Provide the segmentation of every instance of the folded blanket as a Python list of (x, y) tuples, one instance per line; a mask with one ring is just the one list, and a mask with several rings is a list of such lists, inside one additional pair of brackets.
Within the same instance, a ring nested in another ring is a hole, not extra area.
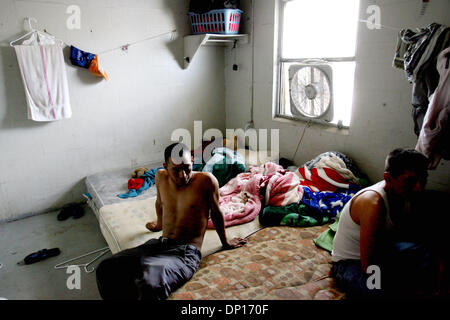
[(302, 203), (293, 203), (289, 205), (281, 207), (271, 206), (267, 206), (259, 216), (259, 222), (264, 226), (275, 226), (282, 225), (296, 227), (310, 227), (324, 224), (330, 222), (330, 217), (327, 215), (313, 209)]

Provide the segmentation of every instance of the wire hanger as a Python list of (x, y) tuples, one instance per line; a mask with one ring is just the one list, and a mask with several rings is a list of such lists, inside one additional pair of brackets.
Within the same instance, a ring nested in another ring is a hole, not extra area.
[[(90, 271), (87, 267), (96, 261), (101, 257), (110, 252), (110, 248), (109, 247), (105, 247), (100, 249), (92, 251), (88, 253), (68, 260), (60, 263), (54, 266), (55, 269), (60, 269), (67, 268), (71, 266), (85, 267), (84, 268), (85, 272), (87, 273), (91, 273), (95, 270), (94, 266)], [(68, 263), (79, 259), (88, 256), (95, 254), (95, 253), (99, 253), (94, 259), (86, 263), (82, 264), (80, 264), (68, 265)]]
[(64, 43), (61, 40), (57, 39), (53, 36), (45, 32), (42, 32), (32, 27), (31, 22), (32, 20), (37, 23), (36, 19), (32, 17), (28, 17), (24, 19), (28, 22), (28, 24), (30, 31), (17, 39), (10, 42), (10, 46), (12, 47), (16, 46), (12, 43), (14, 43), (25, 38), (30, 35), (32, 35), (32, 37), (39, 36), (35, 38), (38, 43), (40, 39), (45, 38), (56, 41), (56, 40), (62, 42), (60, 43)]

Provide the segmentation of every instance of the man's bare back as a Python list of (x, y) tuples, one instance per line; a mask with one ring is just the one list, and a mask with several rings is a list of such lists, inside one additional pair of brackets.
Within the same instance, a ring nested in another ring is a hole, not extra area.
[(182, 163), (177, 164), (173, 162), (171, 157), (165, 165), (165, 170), (158, 170), (156, 174), (155, 181), (157, 189), (157, 199), (155, 204), (157, 215), (157, 221), (147, 223), (146, 227), (151, 231), (163, 231), (163, 237), (177, 240), (194, 245), (200, 250), (201, 248), (208, 221), (210, 215), (222, 243), (225, 249), (230, 249), (239, 247), (246, 243), (246, 239), (235, 238), (228, 241), (226, 237), (223, 216), (219, 207), (218, 181), (211, 173), (197, 172), (192, 172), (192, 161), (191, 156), (182, 158)]

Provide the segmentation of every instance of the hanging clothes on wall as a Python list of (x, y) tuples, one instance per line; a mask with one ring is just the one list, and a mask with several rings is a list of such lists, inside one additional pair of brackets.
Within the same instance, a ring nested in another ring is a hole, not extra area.
[(58, 43), (51, 37), (37, 36), (34, 34), (27, 40), (23, 41), (21, 45), (14, 46), (23, 82), (25, 90), (26, 99), (28, 108), (28, 119), (36, 121), (52, 121), (70, 118), (72, 114), (68, 86), (67, 76), (62, 49), (63, 43)]
[(416, 150), (426, 155), (429, 159), (430, 163), (429, 168), (435, 170), (441, 158), (450, 159), (450, 130), (449, 126), (450, 118), (450, 68), (449, 64), (450, 60), (450, 48), (447, 48), (439, 54), (436, 67), (440, 76), (438, 85), (434, 93), (430, 99), (430, 104), (425, 115), (423, 124), (416, 147)]
[(414, 123), (414, 132), (418, 137), (423, 124), (423, 120), (429, 105), (429, 98), (435, 90), (439, 81), (439, 75), (436, 69), (436, 60), (439, 53), (450, 45), (450, 28), (441, 24), (433, 23), (426, 27), (418, 28), (414, 31), (409, 29), (404, 29), (399, 32), (393, 66), (404, 69), (408, 80), (413, 84), (412, 95), (412, 116)]
[(109, 79), (108, 75), (99, 62), (98, 55), (92, 53), (86, 52), (77, 48), (72, 45), (70, 53), (70, 60), (73, 66), (77, 66), (88, 69), (92, 74), (99, 77), (103, 77), (106, 81)]

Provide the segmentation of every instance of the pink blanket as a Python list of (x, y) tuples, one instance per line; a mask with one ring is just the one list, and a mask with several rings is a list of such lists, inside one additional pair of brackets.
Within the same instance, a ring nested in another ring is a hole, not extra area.
[[(224, 216), (225, 223), (225, 227), (236, 225), (252, 221), (261, 212), (263, 196), (261, 194), (261, 188), (265, 187), (265, 205), (280, 206), (284, 206), (301, 200), (303, 194), (303, 190), (299, 184), (299, 179), (293, 172), (288, 172), (279, 165), (269, 162), (259, 167), (251, 167), (249, 171), (238, 175), (221, 188), (219, 190), (220, 197), (219, 201), (219, 205)], [(210, 218), (208, 222), (208, 228), (213, 230), (214, 226)]]
[(276, 206), (286, 206), (292, 203), (298, 203), (302, 199), (303, 193), (303, 188), (299, 184), (300, 180), (296, 174), (292, 172), (286, 172), (282, 174), (278, 172), (270, 177), (267, 183), (266, 191), (265, 196), (265, 205)]

